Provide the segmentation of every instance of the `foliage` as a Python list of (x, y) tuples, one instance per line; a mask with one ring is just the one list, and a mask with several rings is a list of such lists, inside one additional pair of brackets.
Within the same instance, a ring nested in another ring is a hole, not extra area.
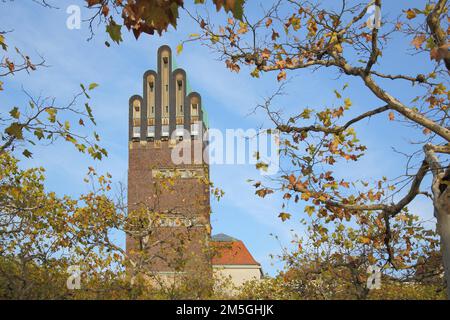
[[(184, 0), (171, 0), (167, 1), (149, 0), (85, 0), (89, 8), (93, 9), (95, 13), (90, 19), (91, 32), (93, 31), (92, 26), (93, 22), (97, 20), (102, 21), (106, 24), (106, 31), (110, 36), (112, 40), (118, 43), (122, 42), (121, 29), (122, 26), (115, 21), (115, 13), (120, 13), (123, 20), (123, 24), (128, 30), (132, 31), (137, 40), (142, 33), (153, 35), (156, 31), (160, 36), (171, 25), (176, 28), (179, 15), (179, 9), (183, 7)], [(227, 12), (231, 12), (235, 18), (242, 19), (244, 0), (212, 0), (216, 7), (217, 11), (223, 9)], [(194, 0), (195, 4), (205, 3), (205, 0)]]

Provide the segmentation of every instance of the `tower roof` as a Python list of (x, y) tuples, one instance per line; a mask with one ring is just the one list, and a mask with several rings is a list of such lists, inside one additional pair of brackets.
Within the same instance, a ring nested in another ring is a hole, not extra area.
[(228, 235), (223, 233), (220, 233), (212, 236), (212, 241), (217, 242), (228, 242), (239, 241), (239, 240)]

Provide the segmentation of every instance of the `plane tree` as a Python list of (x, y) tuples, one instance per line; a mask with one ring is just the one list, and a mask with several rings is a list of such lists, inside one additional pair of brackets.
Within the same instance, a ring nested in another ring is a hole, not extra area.
[[(450, 177), (449, 159), (450, 149), (448, 73), (450, 69), (448, 0), (424, 1), (422, 8), (404, 6), (400, 11), (381, 16), (381, 10), (387, 5), (386, 1), (342, 1), (326, 2), (295, 0), (278, 0), (258, 14), (244, 12), (242, 20), (230, 18), (217, 22), (204, 15), (191, 14), (202, 32), (188, 41), (200, 41), (214, 51), (232, 72), (238, 72), (245, 67), (255, 79), (266, 73), (275, 73), (279, 84), (273, 94), (257, 107), (266, 113), (272, 124), (281, 134), (281, 154), (290, 164), (278, 177), (268, 181), (255, 183), (256, 194), (262, 197), (281, 192), (285, 201), (279, 218), (286, 220), (293, 214), (285, 208), (288, 203), (303, 203), (305, 212), (314, 218), (321, 218), (324, 223), (337, 220), (366, 226), (369, 216), (375, 216), (374, 230), (357, 240), (369, 246), (385, 245), (387, 259), (393, 267), (401, 268), (402, 258), (393, 251), (392, 241), (397, 236), (392, 233), (392, 222), (401, 215), (409, 214), (408, 207), (417, 197), (423, 197), (433, 204), (447, 280), (447, 290), (450, 290), (450, 193), (449, 189)], [(372, 117), (380, 117), (411, 131), (411, 144), (405, 147), (405, 173), (397, 177), (380, 177), (374, 181), (354, 181), (335, 172), (336, 164), (359, 161), (369, 150), (358, 138), (355, 128)], [(368, 94), (377, 99), (377, 105), (363, 105), (364, 110), (353, 110), (351, 99), (342, 96), (351, 94), (347, 85), (334, 92), (340, 103), (337, 107), (297, 108), (298, 112), (286, 114), (274, 106), (277, 97), (285, 93), (285, 83), (288, 75), (303, 71), (303, 77), (312, 77), (319, 73), (305, 73), (320, 70), (320, 75), (326, 74), (358, 82), (367, 89)], [(389, 49), (404, 43), (397, 39), (408, 39), (407, 44), (396, 51), (412, 59), (424, 69), (419, 73), (408, 73), (397, 71), (390, 57)], [(408, 84), (409, 102), (394, 89), (392, 83)]]

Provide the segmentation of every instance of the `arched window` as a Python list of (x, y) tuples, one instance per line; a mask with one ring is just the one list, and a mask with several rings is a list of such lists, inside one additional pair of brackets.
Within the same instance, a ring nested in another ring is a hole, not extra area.
[(140, 138), (140, 127), (141, 109), (141, 105), (140, 101), (136, 99), (137, 100), (134, 100), (132, 106), (133, 104), (133, 133), (132, 137), (135, 138)]

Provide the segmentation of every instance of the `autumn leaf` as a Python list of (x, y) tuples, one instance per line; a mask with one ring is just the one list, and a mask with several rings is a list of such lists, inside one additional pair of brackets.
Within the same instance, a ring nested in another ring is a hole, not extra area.
[(279, 81), (287, 79), (286, 78), (286, 73), (283, 69), (277, 76), (277, 80)]
[(315, 19), (311, 18), (308, 22), (307, 24), (307, 28), (309, 32), (308, 35), (310, 37), (314, 37), (317, 33), (318, 28), (316, 23)]
[(364, 244), (369, 244), (371, 241), (371, 239), (367, 237), (363, 237), (363, 236), (359, 238), (359, 241)]
[(102, 8), (102, 10), (101, 11), (104, 16), (107, 17), (109, 13), (109, 7), (107, 5), (103, 5)]
[(15, 69), (15, 64), (12, 62), (7, 58), (6, 57), (5, 62), (10, 72), (13, 73)]
[(420, 49), (421, 48), (423, 43), (425, 42), (426, 38), (425, 34), (420, 34), (415, 37), (411, 43), (416, 49)]
[(315, 207), (313, 206), (305, 206), (305, 208), (304, 209), (306, 213), (310, 216), (312, 216), (312, 215), (315, 211)]
[(342, 187), (349, 188), (349, 183), (344, 181), (341, 181), (340, 184)]
[(272, 34), (271, 38), (273, 42), (274, 41), (279, 37), (279, 33), (277, 33), (273, 28), (272, 30)]
[(183, 43), (181, 43), (177, 45), (176, 50), (177, 55), (179, 55), (183, 50)]
[(336, 90), (334, 90), (334, 92), (337, 98), (340, 99), (342, 98), (341, 94)]
[(239, 22), (239, 25), (240, 27), (237, 32), (239, 34), (244, 34), (248, 32), (248, 26), (247, 24), (243, 22)]
[(92, 90), (99, 86), (97, 83), (91, 83), (88, 88), (90, 90)]
[(92, 110), (88, 103), (85, 103), (85, 107), (86, 111), (88, 114), (89, 118), (94, 125), (96, 125), (96, 123), (93, 115)]
[(11, 111), (10, 109), (10, 112), (9, 112), (12, 117), (16, 119), (19, 119), (20, 115), (20, 111), (19, 111), (18, 107), (14, 107)]
[(0, 35), (0, 45), (4, 51), (7, 51), (7, 45), (6, 45), (4, 36), (1, 33)]
[(281, 218), (281, 219), (283, 222), (290, 219), (291, 218), (291, 214), (283, 212), (281, 212), (278, 217)]
[(29, 150), (25, 149), (22, 154), (26, 157), (29, 158), (33, 157), (32, 156), (32, 154)]
[(266, 195), (274, 193), (274, 191), (270, 189), (264, 188), (266, 189), (260, 189), (255, 192), (255, 194), (256, 194), (261, 197), (264, 198)]
[(311, 193), (305, 192), (301, 194), (301, 199), (305, 201), (308, 201), (309, 200), (311, 195), (309, 194)]
[(261, 170), (267, 172), (269, 166), (267, 166), (269, 165), (263, 162), (259, 162), (257, 163), (256, 163), (255, 167), (257, 168), (255, 169)]
[(447, 43), (442, 46), (433, 48), (430, 51), (430, 59), (438, 62), (443, 59), (446, 58), (450, 58), (449, 50), (450, 48), (450, 44)]
[(258, 68), (255, 68), (250, 74), (251, 76), (255, 78), (259, 78), (260, 75), (259, 74), (260, 72)]
[(40, 129), (36, 129), (34, 132), (34, 134), (38, 139), (39, 140), (43, 139), (44, 137), (43, 131)]
[(392, 121), (395, 119), (395, 115), (394, 112), (390, 111), (392, 112), (389, 112), (389, 120)]
[(13, 122), (9, 127), (5, 129), (5, 131), (8, 135), (16, 138), (19, 140), (23, 140), (23, 125), (22, 125), (17, 122)]
[(121, 25), (119, 25), (112, 19), (110, 19), (110, 21), (108, 25), (106, 27), (106, 31), (110, 36), (112, 40), (118, 44), (122, 41), (123, 41), (121, 33)]
[(413, 19), (417, 16), (415, 11), (411, 9), (407, 9), (409, 10), (406, 10), (406, 14), (407, 18), (411, 20), (412, 19)]
[(49, 121), (53, 123), (56, 122), (56, 118), (57, 110), (54, 108), (47, 108), (45, 111), (47, 112)]
[(423, 134), (427, 135), (431, 134), (431, 130), (427, 128), (424, 128), (423, 130)]

